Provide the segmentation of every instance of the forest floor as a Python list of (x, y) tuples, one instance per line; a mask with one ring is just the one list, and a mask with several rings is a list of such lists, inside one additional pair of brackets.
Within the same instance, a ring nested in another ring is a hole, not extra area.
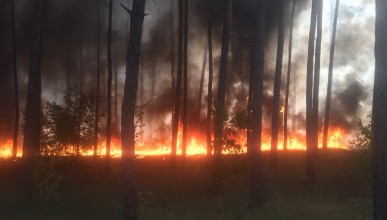
[[(305, 176), (305, 152), (298, 151), (280, 152), (278, 170), (274, 172), (268, 170), (268, 152), (263, 153), (264, 165), (264, 203), (262, 208), (252, 210), (248, 208), (249, 189), (247, 156), (227, 156), (223, 158), (224, 182), (222, 192), (216, 194), (210, 190), (211, 170), (207, 158), (191, 157), (179, 161), (177, 170), (175, 174), (171, 173), (168, 157), (153, 157), (138, 159), (137, 164), (138, 210), (139, 220), (202, 220), (287, 219), (347, 219), (351, 220), (362, 219), (372, 219), (372, 173), (369, 165), (362, 158), (358, 152), (343, 150), (330, 150), (326, 152), (320, 152), (316, 167), (317, 178), (315, 185), (309, 184)], [(120, 164), (118, 159), (113, 159), (111, 163), (112, 171), (108, 177), (104, 171), (104, 159), (81, 158), (60, 183), (56, 198), (42, 202), (37, 200), (29, 201), (24, 200), (21, 191), (21, 182), (16, 174), (20, 172), (20, 161), (0, 160), (0, 219), (9, 220), (31, 220), (35, 219), (52, 220), (100, 220), (120, 219), (121, 188)]]

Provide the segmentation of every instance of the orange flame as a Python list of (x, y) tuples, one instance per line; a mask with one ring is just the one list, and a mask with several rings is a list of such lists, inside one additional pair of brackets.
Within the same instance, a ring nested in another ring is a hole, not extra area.
[[(136, 144), (136, 154), (138, 157), (167, 155), (171, 153), (171, 140), (165, 140), (163, 141), (147, 141)], [(187, 152), (187, 156), (202, 156), (206, 155), (207, 149), (206, 138), (202, 135), (195, 134), (188, 137)], [(344, 138), (347, 134), (340, 128), (334, 128), (330, 130), (328, 140), (328, 147), (338, 149), (349, 149)], [(288, 150), (306, 150), (305, 139), (304, 135), (296, 133), (289, 135), (288, 144)], [(115, 158), (121, 157), (121, 141), (117, 138), (112, 138), (110, 155)], [(5, 144), (0, 145), (0, 158), (8, 158), (12, 156), (12, 140), (8, 140)], [(262, 145), (261, 149), (264, 151), (270, 150), (271, 146), (271, 140), (270, 135), (263, 133), (262, 136)], [(237, 143), (243, 146), (242, 152), (246, 153), (246, 133), (244, 132), (235, 137)], [(97, 150), (97, 155), (102, 156), (106, 155), (106, 143), (101, 141)], [(83, 156), (93, 156), (93, 149), (86, 149), (88, 150), (81, 149), (79, 153)], [(182, 150), (181, 147), (181, 135), (179, 132), (177, 147), (177, 154), (181, 155)], [(70, 148), (61, 153), (61, 155), (71, 155), (74, 151)], [(278, 150), (283, 150), (283, 140), (279, 139)], [(322, 148), (322, 132), (319, 136), (319, 148)], [(17, 157), (21, 157), (22, 155), (21, 148), (19, 145)], [(231, 153), (224, 150), (223, 154), (229, 154)]]

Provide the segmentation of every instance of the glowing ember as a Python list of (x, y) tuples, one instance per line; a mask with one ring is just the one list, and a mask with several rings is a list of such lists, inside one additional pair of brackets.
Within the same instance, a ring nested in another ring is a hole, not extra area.
[[(136, 153), (138, 157), (167, 155), (171, 153), (171, 140), (166, 140), (164, 141), (148, 141), (141, 143), (137, 143), (136, 148)], [(205, 156), (207, 151), (206, 146), (206, 138), (198, 135), (191, 135), (188, 141), (187, 150), (187, 156)], [(329, 132), (328, 143), (329, 148), (342, 149), (347, 149), (345, 139), (344, 141), (346, 135), (344, 131), (339, 128), (334, 128)], [(288, 143), (288, 150), (306, 150), (305, 141), (305, 137), (301, 134), (296, 134), (294, 133), (289, 136)], [(12, 140), (8, 140), (4, 145), (0, 145), (0, 158), (8, 158), (12, 156)], [(111, 157), (117, 158), (121, 156), (121, 143), (119, 139), (113, 137), (111, 145)], [(271, 144), (270, 135), (264, 133), (262, 136), (263, 137), (262, 146), (262, 150), (265, 151), (270, 150)], [(235, 137), (237, 143), (243, 146), (242, 152), (246, 152), (246, 134), (244, 133)], [(98, 147), (97, 154), (99, 156), (104, 156), (106, 153), (106, 145), (104, 141), (101, 141)], [(87, 150), (80, 150), (80, 154), (83, 156), (93, 156), (93, 149), (89, 149)], [(73, 148), (69, 148), (64, 152), (60, 154), (64, 155), (72, 155), (74, 152)], [(179, 135), (177, 154), (181, 154), (181, 135)], [(283, 140), (279, 140), (278, 150), (283, 150)], [(19, 145), (18, 152), (18, 157), (22, 156), (21, 148)], [(321, 148), (322, 134), (319, 137), (320, 148)], [(223, 154), (230, 154), (230, 152), (224, 151)]]

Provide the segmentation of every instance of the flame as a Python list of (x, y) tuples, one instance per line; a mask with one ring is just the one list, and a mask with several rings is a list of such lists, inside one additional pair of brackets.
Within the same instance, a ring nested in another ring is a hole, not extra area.
[[(136, 154), (138, 157), (170, 155), (171, 151), (171, 140), (153, 140), (151, 141), (136, 142)], [(187, 156), (204, 156), (207, 152), (206, 140), (205, 136), (197, 134), (190, 134), (187, 143)], [(345, 131), (339, 128), (334, 128), (329, 130), (328, 145), (329, 148), (340, 149), (350, 149), (346, 147), (345, 135), (347, 135)], [(289, 135), (288, 142), (288, 150), (306, 150), (305, 139), (305, 135), (300, 132), (294, 132)], [(121, 157), (121, 141), (117, 138), (112, 138), (110, 154), (113, 158)], [(0, 143), (0, 158), (8, 158), (12, 156), (12, 140), (8, 140), (2, 146)], [(271, 146), (271, 139), (269, 133), (262, 133), (262, 143), (261, 148), (264, 152), (270, 150)], [(246, 132), (242, 132), (234, 137), (233, 137), (238, 144), (242, 145), (242, 153), (246, 152)], [(104, 140), (101, 140), (97, 150), (97, 155), (102, 156), (106, 155), (106, 144)], [(93, 148), (90, 149), (81, 149), (79, 153), (83, 156), (93, 156)], [(177, 154), (180, 155), (182, 151), (181, 146), (181, 134), (179, 131), (177, 146)], [(60, 154), (63, 155), (74, 155), (74, 149), (70, 146)], [(283, 150), (283, 141), (281, 137), (278, 146), (278, 150)], [(322, 148), (322, 140), (323, 134), (320, 132), (319, 139), (319, 148)], [(21, 146), (19, 146), (17, 156), (20, 157), (22, 156)], [(232, 154), (224, 150), (223, 154)]]

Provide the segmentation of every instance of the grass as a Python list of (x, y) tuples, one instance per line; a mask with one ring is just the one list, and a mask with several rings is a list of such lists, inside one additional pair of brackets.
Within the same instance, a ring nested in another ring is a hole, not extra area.
[[(280, 151), (279, 160), (279, 169), (275, 172), (269, 172), (267, 168), (269, 155), (264, 152), (264, 204), (262, 208), (253, 210), (247, 208), (249, 191), (248, 190), (248, 165), (246, 156), (228, 156), (223, 160), (224, 166), (224, 188), (222, 193), (214, 194), (208, 190), (211, 174), (209, 163), (205, 158), (189, 158), (179, 162), (176, 174), (172, 174), (169, 170), (169, 163), (167, 158), (158, 157), (138, 159), (136, 164), (137, 172), (137, 183), (139, 194), (139, 219), (178, 220), (204, 220), (209, 219), (213, 220), (276, 219), (372, 219), (371, 170), (362, 163), (357, 152), (340, 150), (331, 150), (327, 152), (321, 152), (320, 157), (316, 165), (317, 181), (315, 185), (308, 184), (305, 175), (305, 152), (293, 151), (285, 153)], [(108, 178), (103, 173), (103, 160), (95, 162), (89, 158), (83, 158), (61, 185), (58, 193), (58, 197), (51, 201), (45, 202), (34, 201), (30, 202), (23, 201), (20, 191), (20, 182), (15, 174), (19, 172), (20, 163), (7, 160), (0, 161), (0, 219), (40, 219), (44, 220), (119, 219), (120, 215), (121, 184), (119, 160), (113, 160), (112, 165), (112, 173)]]

